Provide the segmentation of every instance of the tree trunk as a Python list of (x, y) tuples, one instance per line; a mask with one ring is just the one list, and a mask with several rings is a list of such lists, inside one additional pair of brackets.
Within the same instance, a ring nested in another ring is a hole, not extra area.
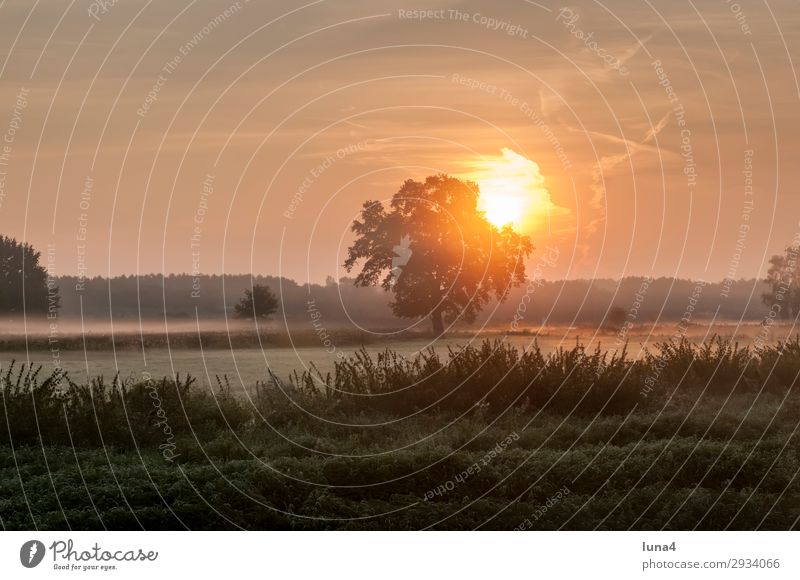
[(440, 307), (436, 307), (431, 313), (431, 318), (433, 329), (434, 334), (439, 335), (443, 334), (444, 329), (443, 326), (442, 316), (442, 312)]

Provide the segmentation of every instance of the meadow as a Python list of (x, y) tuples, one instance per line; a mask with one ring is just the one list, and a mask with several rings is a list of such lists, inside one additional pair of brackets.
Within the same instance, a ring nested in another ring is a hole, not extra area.
[(0, 522), (4, 529), (750, 529), (795, 529), (800, 515), (799, 459), (796, 435), (800, 417), (800, 398), (795, 387), (800, 365), (800, 342), (796, 339), (754, 349), (717, 337), (699, 345), (687, 340), (662, 342), (637, 357), (580, 346), (544, 351), (535, 345), (524, 350), (500, 340), (426, 350), (416, 357), (403, 357), (389, 348), (376, 353), (364, 349), (335, 362), (331, 371), (305, 370), (285, 379), (273, 374), (242, 393), (221, 376), (211, 390), (190, 377), (72, 381), (71, 377), (24, 365), (7, 366), (0, 380)]
[[(390, 328), (365, 331), (337, 326), (321, 328), (317, 333), (309, 324), (284, 326), (275, 321), (264, 322), (256, 331), (251, 323), (231, 323), (227, 329), (224, 320), (205, 320), (196, 328), (182, 320), (154, 321), (109, 324), (95, 321), (82, 324), (80, 320), (60, 319), (58, 334), (53, 342), (44, 327), (28, 324), (28, 334), (0, 333), (0, 373), (14, 360), (39, 363), (47, 373), (58, 364), (75, 382), (86, 382), (96, 377), (141, 377), (144, 371), (158, 377), (181, 373), (196, 376), (199, 386), (216, 387), (215, 375), (228, 375), (234, 390), (249, 391), (271, 371), (285, 380), (295, 371), (315, 367), (325, 373), (334, 371), (336, 361), (363, 348), (373, 357), (388, 349), (409, 359), (434, 345), (440, 350), (488, 340), (500, 340), (519, 349), (538, 347), (545, 355), (579, 342), (589, 349), (613, 350), (620, 347), (621, 330), (593, 325), (526, 327), (510, 333), (507, 326), (488, 326), (478, 329), (468, 327), (450, 330), (445, 337), (436, 337), (424, 332)], [(686, 327), (685, 338), (699, 343), (714, 335), (738, 341), (743, 345), (750, 345), (762, 330), (761, 325), (698, 321)], [(623, 339), (628, 342), (628, 357), (642, 357), (646, 349), (670, 339), (675, 330), (675, 324), (636, 324), (625, 329)], [(769, 342), (790, 336), (796, 331), (792, 325), (776, 324), (771, 327)]]

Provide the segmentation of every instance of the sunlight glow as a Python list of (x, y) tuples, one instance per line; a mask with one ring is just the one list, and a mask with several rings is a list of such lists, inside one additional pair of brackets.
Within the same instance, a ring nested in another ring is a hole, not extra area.
[(534, 162), (508, 148), (503, 148), (501, 157), (481, 161), (481, 169), (473, 174), (472, 178), (476, 180), (480, 188), (479, 209), (485, 212), (486, 218), (493, 224), (500, 227), (510, 223), (517, 231), (530, 230), (535, 223), (547, 219), (549, 211), (553, 206), (538, 165)]

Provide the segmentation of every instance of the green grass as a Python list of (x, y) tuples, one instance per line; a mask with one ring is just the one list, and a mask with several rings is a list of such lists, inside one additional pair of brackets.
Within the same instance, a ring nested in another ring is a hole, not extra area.
[[(798, 437), (800, 401), (793, 388), (800, 361), (796, 342), (752, 352), (717, 340), (705, 348), (682, 343), (664, 345), (641, 360), (613, 359), (578, 347), (546, 356), (534, 349), (524, 354), (497, 342), (440, 356), (431, 352), (412, 362), (388, 353), (371, 359), (365, 353), (341, 363), (330, 377), (296, 376), (292, 386), (273, 380), (258, 386), (250, 400), (232, 395), (223, 380), (214, 392), (198, 389), (188, 377), (134, 384), (96, 380), (90, 385), (74, 385), (59, 375), (43, 378), (29, 368), (11, 369), (0, 380), (0, 521), (4, 529), (475, 529), (797, 529), (800, 501)], [(642, 389), (658, 368), (658, 380), (645, 397)]]

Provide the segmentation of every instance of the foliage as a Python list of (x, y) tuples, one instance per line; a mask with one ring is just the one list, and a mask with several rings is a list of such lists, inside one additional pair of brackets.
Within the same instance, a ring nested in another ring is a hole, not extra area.
[[(363, 349), (335, 363), (334, 371), (323, 376), (315, 367), (293, 375), (287, 385), (273, 373), (246, 398), (236, 394), (226, 379), (219, 379), (215, 389), (197, 387), (194, 377), (105, 379), (99, 376), (86, 384), (77, 384), (59, 370), (43, 378), (41, 366), (11, 364), (0, 377), (0, 418), (6, 417), (6, 428), (0, 428), (0, 441), (60, 443), (71, 439), (77, 444), (144, 445), (162, 439), (154, 400), (168, 418), (173, 431), (190, 429), (196, 432), (233, 429), (271, 417), (275, 421), (309, 421), (304, 411), (311, 410), (317, 415), (402, 417), (422, 413), (437, 417), (479, 412), (485, 417), (496, 417), (511, 412), (547, 412), (575, 416), (622, 416), (634, 410), (658, 408), (677, 397), (728, 396), (732, 394), (793, 394), (800, 369), (800, 337), (754, 350), (717, 337), (700, 346), (684, 340), (662, 343), (639, 359), (630, 359), (625, 350), (611, 355), (598, 349), (588, 352), (582, 344), (544, 354), (536, 343), (521, 351), (500, 340), (448, 348), (446, 357), (431, 348), (410, 360), (388, 349), (374, 356)], [(654, 378), (657, 388), (646, 389)]]
[(265, 318), (277, 311), (278, 305), (278, 299), (268, 286), (259, 284), (255, 284), (252, 288), (244, 291), (245, 296), (234, 307), (236, 317), (254, 319)]
[[(783, 409), (779, 400), (765, 398), (749, 413), (706, 406), (698, 409), (672, 408), (665, 412), (595, 419), (544, 414), (527, 427), (530, 416), (510, 416), (490, 425), (474, 418), (466, 418), (453, 427), (426, 417), (413, 418), (398, 426), (353, 430), (349, 438), (330, 428), (310, 434), (307, 425), (286, 425), (281, 431), (285, 438), (254, 429), (229, 433), (201, 433), (201, 446), (188, 433), (178, 440), (179, 463), (167, 463), (150, 445), (130, 452), (117, 447), (19, 446), (0, 445), (0, 519), (5, 529), (239, 529), (418, 529), (430, 526), (440, 529), (513, 529), (530, 520), (532, 529), (694, 529), (796, 529), (800, 492), (795, 481), (800, 461), (791, 444), (798, 406)], [(423, 495), (475, 463), (511, 432), (521, 433), (520, 440), (447, 494), (423, 502)], [(566, 485), (570, 492), (563, 500), (542, 511), (549, 498)], [(375, 453), (411, 444), (409, 449), (382, 455)], [(319, 451), (340, 453), (344, 456), (323, 455)]]
[(360, 260), (365, 261), (354, 283), (360, 286), (381, 285), (385, 290), (393, 292), (394, 298), (390, 305), (395, 315), (405, 318), (431, 317), (434, 332), (440, 334), (443, 329), (443, 319), (449, 322), (461, 319), (471, 322), (492, 297), (502, 300), (506, 298), (511, 288), (525, 281), (525, 261), (533, 249), (529, 237), (515, 233), (509, 225), (501, 230), (491, 224), (477, 208), (478, 186), (446, 175), (429, 176), (423, 183), (408, 179), (391, 200), (389, 212), (380, 202), (370, 201), (364, 203), (360, 219), (353, 222), (352, 230), (358, 237), (350, 248), (344, 265), (349, 273)]
[(768, 306), (776, 310), (776, 314), (783, 318), (793, 319), (800, 315), (800, 261), (798, 261), (798, 252), (800, 248), (800, 242), (796, 241), (786, 248), (783, 255), (773, 255), (770, 259), (770, 264), (765, 281), (770, 288), (762, 294), (762, 301)]
[(619, 331), (624, 327), (627, 320), (628, 314), (625, 309), (618, 306), (613, 306), (608, 311), (604, 320), (604, 327), (615, 332)]
[(41, 253), (35, 250), (30, 244), (20, 243), (15, 239), (0, 235), (0, 313), (45, 312), (56, 312), (60, 306), (60, 299), (58, 288), (53, 281), (48, 282), (48, 273), (45, 267), (40, 264)]
[(296, 377), (293, 383), (305, 391), (336, 400), (339, 406), (355, 410), (364, 408), (402, 414), (424, 411), (461, 413), (477, 406), (501, 413), (512, 407), (543, 409), (566, 413), (589, 414), (622, 414), (642, 406), (651, 406), (671, 396), (676, 390), (714, 394), (761, 391), (781, 394), (793, 388), (800, 368), (800, 337), (754, 350), (714, 336), (700, 346), (686, 339), (658, 343), (654, 352), (648, 351), (638, 360), (629, 358), (625, 349), (617, 353), (602, 352), (599, 346), (592, 352), (580, 344), (544, 354), (536, 342), (522, 352), (499, 339), (450, 349), (445, 360), (431, 348), (410, 361), (389, 350), (372, 357), (364, 348), (353, 356), (336, 362), (334, 373), (323, 376), (312, 368)]
[[(108, 318), (113, 307), (113, 318), (132, 320), (138, 321), (164, 318), (194, 320), (196, 309), (204, 319), (223, 319), (247, 289), (256, 283), (280, 289), (280, 314), (290, 322), (299, 321), (308, 326), (307, 301), (312, 298), (325, 318), (329, 332), (334, 326), (352, 328), (353, 319), (362, 327), (373, 329), (396, 329), (400, 323), (387, 304), (393, 295), (377, 286), (360, 287), (353, 284), (354, 278), (340, 278), (338, 285), (300, 284), (291, 279), (270, 276), (230, 275), (151, 274), (80, 279), (74, 276), (60, 276), (56, 280), (61, 298), (60, 315), (66, 317)], [(604, 279), (537, 280), (535, 300), (527, 304), (523, 325), (536, 326), (546, 316), (549, 325), (591, 325), (595, 329), (614, 305), (622, 305), (627, 311), (641, 289), (643, 278), (627, 277), (618, 280)], [(762, 321), (769, 310), (761, 301), (751, 299), (769, 288), (764, 280), (740, 279), (706, 284), (695, 306), (694, 319), (730, 321), (740, 324), (744, 321)], [(686, 279), (665, 277), (652, 280), (647, 290), (647, 299), (641, 303), (636, 322), (642, 324), (657, 320), (663, 323), (680, 320), (685, 314), (687, 295), (691, 295), (696, 282)], [(492, 323), (506, 327), (512, 320), (525, 293), (530, 291), (526, 284), (511, 289), (505, 302), (489, 304), (476, 319), (479, 324), (490, 318)], [(720, 292), (728, 297), (719, 302)], [(196, 292), (191, 301), (185, 299)]]
[(42, 380), (40, 367), (24, 364), (18, 367), (13, 361), (0, 378), (0, 416), (4, 416), (6, 425), (0, 432), (0, 442), (57, 444), (67, 442), (79, 445), (113, 445), (131, 448), (164, 441), (165, 437), (159, 409), (163, 411), (171, 430), (176, 431), (192, 428), (208, 431), (239, 426), (251, 418), (244, 410), (243, 402), (233, 394), (227, 384), (220, 384), (218, 391), (196, 390), (192, 377), (154, 380), (149, 378), (121, 380), (117, 375), (109, 382), (102, 377), (94, 378), (87, 384), (76, 384), (58, 369)]
[[(221, 378), (213, 389), (200, 387), (189, 376), (148, 380), (99, 379), (79, 386), (58, 372), (43, 378), (41, 367), (11, 365), (0, 377), (0, 521), (4, 529), (422, 529), (512, 529), (526, 524), (531, 529), (792, 529), (798, 527), (800, 458), (795, 447), (800, 400), (794, 387), (800, 367), (800, 338), (754, 350), (717, 338), (704, 345), (671, 340), (634, 361), (624, 352), (612, 356), (577, 345), (548, 354), (533, 346), (522, 353), (501, 342), (485, 342), (406, 360), (389, 350), (373, 358), (363, 351), (342, 362), (329, 377), (316, 372), (297, 374), (289, 385), (273, 375), (244, 396)], [(174, 433), (174, 461), (161, 454), (165, 436), (158, 407)], [(422, 498), (477, 463), (482, 468), (441, 494)], [(515, 442), (483, 465), (481, 461), (512, 433)], [(645, 398), (640, 390), (654, 374), (658, 384)], [(570, 492), (555, 504), (547, 502), (565, 486)]]

